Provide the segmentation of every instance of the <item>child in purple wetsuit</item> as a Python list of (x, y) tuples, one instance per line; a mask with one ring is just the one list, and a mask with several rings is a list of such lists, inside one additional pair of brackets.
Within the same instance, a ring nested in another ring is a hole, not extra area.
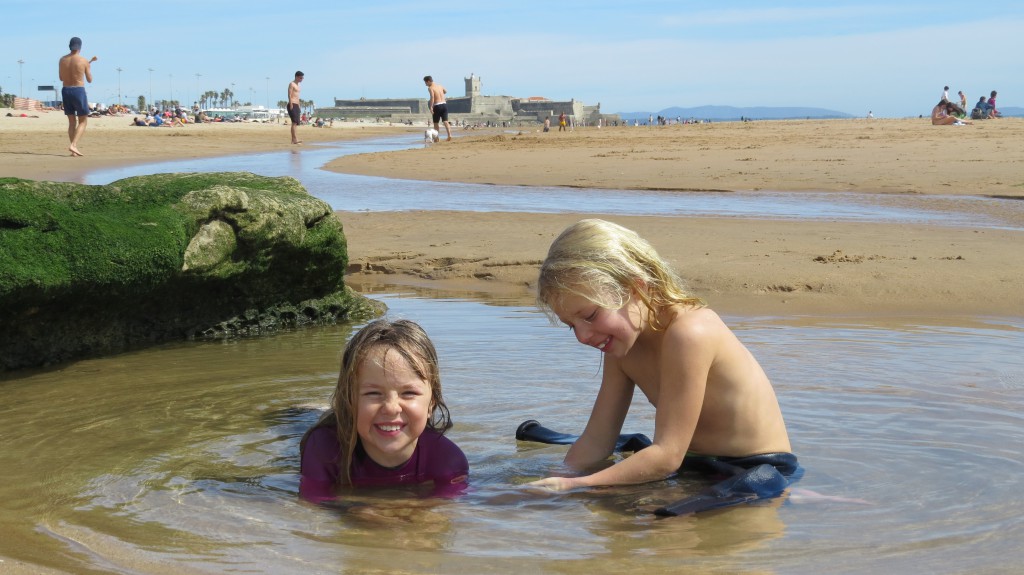
[(339, 487), (385, 486), (433, 483), (434, 495), (449, 496), (459, 493), (466, 487), (469, 463), (460, 448), (443, 434), (453, 425), (442, 396), (437, 356), (434, 346), (421, 327), (413, 321), (379, 319), (358, 331), (345, 348), (338, 382), (331, 400), (331, 408), (304, 436), (300, 444), (301, 461), (300, 496), (314, 503), (333, 500)]

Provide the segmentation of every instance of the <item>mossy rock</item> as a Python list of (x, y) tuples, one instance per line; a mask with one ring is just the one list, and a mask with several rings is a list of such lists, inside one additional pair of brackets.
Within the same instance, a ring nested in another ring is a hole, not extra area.
[(0, 178), (0, 370), (54, 363), (72, 358), (111, 353), (171, 339), (262, 333), (294, 325), (317, 324), (380, 313), (374, 306), (344, 287), (343, 279), (348, 260), (343, 228), (328, 204), (309, 195), (297, 180), (288, 177), (272, 178), (246, 173), (206, 173), (202, 174), (161, 174), (128, 178), (102, 186)]

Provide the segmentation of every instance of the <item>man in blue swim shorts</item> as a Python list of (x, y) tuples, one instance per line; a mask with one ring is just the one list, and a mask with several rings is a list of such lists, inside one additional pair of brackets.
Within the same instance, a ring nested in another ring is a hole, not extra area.
[(444, 126), (447, 134), (447, 141), (451, 140), (451, 132), (445, 95), (447, 90), (441, 85), (433, 81), (432, 76), (424, 76), (424, 81), (430, 96), (428, 103), (432, 116), (433, 125), (435, 130), (439, 130), (439, 122), (443, 121)]
[(76, 145), (84, 133), (90, 111), (84, 85), (86, 81), (92, 83), (91, 64), (99, 59), (95, 56), (87, 61), (80, 53), (82, 42), (80, 38), (72, 37), (69, 44), (70, 53), (60, 58), (59, 63), (59, 77), (62, 82), (62, 96), (63, 104), (68, 121), (68, 135), (70, 143), (68, 149), (73, 157), (83, 156)]

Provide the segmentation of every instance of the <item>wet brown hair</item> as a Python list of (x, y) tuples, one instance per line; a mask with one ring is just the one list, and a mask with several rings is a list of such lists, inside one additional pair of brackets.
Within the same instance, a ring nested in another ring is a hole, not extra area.
[(450, 414), (442, 396), (439, 365), (435, 347), (421, 326), (411, 320), (397, 320), (377, 319), (362, 328), (350, 339), (343, 352), (338, 381), (331, 398), (331, 407), (304, 435), (300, 443), (300, 458), (311, 431), (321, 427), (334, 427), (339, 445), (338, 461), (343, 483), (349, 485), (352, 458), (359, 440), (356, 425), (359, 385), (357, 377), (360, 366), (374, 351), (383, 349), (384, 354), (395, 352), (403, 358), (418, 377), (427, 382), (431, 390), (431, 415), (427, 423), (427, 428), (443, 433), (453, 426)]

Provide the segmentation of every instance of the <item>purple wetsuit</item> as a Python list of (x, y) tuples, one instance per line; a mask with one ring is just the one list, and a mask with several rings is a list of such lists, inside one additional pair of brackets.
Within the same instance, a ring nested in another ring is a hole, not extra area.
[[(433, 496), (453, 496), (465, 489), (468, 475), (468, 462), (464, 454), (456, 444), (435, 430), (427, 428), (422, 433), (412, 456), (406, 463), (397, 468), (387, 468), (379, 465), (370, 458), (359, 443), (352, 458), (351, 479), (353, 487), (379, 487), (434, 482)], [(324, 426), (311, 431), (306, 441), (301, 460), (300, 496), (310, 501), (317, 502), (333, 500), (336, 487), (342, 474), (337, 460), (340, 448), (334, 427)]]

